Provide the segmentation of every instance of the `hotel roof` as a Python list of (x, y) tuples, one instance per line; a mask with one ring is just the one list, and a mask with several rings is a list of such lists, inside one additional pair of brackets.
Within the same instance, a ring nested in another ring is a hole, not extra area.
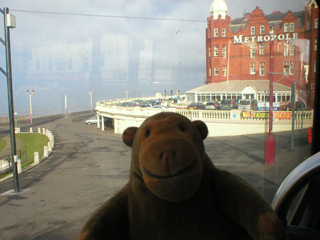
[[(186, 91), (186, 93), (239, 93), (243, 91), (246, 87), (250, 87), (257, 92), (262, 92), (271, 90), (270, 89), (270, 84), (269, 80), (231, 80), (233, 81), (229, 81), (218, 83), (212, 83), (202, 86)], [(274, 88), (274, 92), (291, 92), (291, 88), (283, 85), (281, 84), (275, 83), (273, 84)]]

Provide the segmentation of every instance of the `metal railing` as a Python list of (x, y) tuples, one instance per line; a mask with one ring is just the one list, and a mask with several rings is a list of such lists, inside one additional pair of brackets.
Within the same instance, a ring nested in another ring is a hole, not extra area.
[[(223, 120), (253, 121), (268, 121), (268, 112), (263, 111), (249, 112), (250, 116), (248, 117), (244, 117), (242, 112), (235, 110), (194, 110), (175, 108), (170, 108), (162, 109), (154, 108), (132, 107), (125, 107), (114, 105), (113, 106), (113, 102), (102, 101), (97, 103), (96, 109), (99, 113), (104, 114), (102, 113), (109, 114), (114, 116), (118, 115), (120, 116), (137, 117), (135, 116), (147, 117), (155, 114), (160, 111), (164, 111), (175, 112), (185, 116), (191, 119), (198, 119), (218, 121)], [(296, 124), (300, 125), (305, 121), (313, 121), (313, 110), (308, 110), (306, 111), (295, 111), (295, 118)], [(291, 122), (292, 118), (290, 117), (292, 116), (291, 111), (274, 111), (275, 116), (274, 119), (275, 122)], [(231, 117), (235, 114), (239, 116), (236, 118)], [(259, 113), (255, 115), (253, 113)]]
[[(11, 154), (6, 156), (2, 159), (0, 161), (0, 175), (10, 173), (12, 173), (12, 158)], [(22, 165), (26, 165), (28, 163), (27, 148), (28, 147), (23, 147), (23, 148), (17, 151), (18, 159), (20, 159)]]

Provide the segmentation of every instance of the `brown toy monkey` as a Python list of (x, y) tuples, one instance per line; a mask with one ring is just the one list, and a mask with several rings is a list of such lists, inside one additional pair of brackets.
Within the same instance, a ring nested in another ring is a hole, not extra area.
[(162, 112), (146, 119), (139, 128), (131, 127), (125, 130), (123, 134), (123, 142), (132, 148), (132, 158), (130, 180), (115, 196), (110, 199), (93, 214), (84, 227), (78, 239), (83, 240), (113, 239), (150, 240), (161, 239), (165, 240), (194, 239), (226, 240), (245, 239), (269, 240), (288, 239), (288, 235), (283, 225), (271, 208), (254, 188), (240, 178), (228, 172), (217, 169), (213, 164), (205, 152), (203, 141), (207, 136), (208, 132), (207, 126), (201, 121), (192, 122), (184, 116), (174, 113)]

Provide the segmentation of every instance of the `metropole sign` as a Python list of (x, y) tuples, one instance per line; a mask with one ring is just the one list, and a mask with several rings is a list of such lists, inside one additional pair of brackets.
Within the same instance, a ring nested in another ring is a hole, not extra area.
[(243, 35), (235, 36), (234, 37), (234, 44), (238, 44), (254, 42), (266, 42), (273, 41), (276, 39), (280, 41), (287, 40), (293, 40), (298, 39), (298, 33), (288, 33), (286, 34), (280, 34), (276, 35), (274, 34), (261, 36), (257, 36), (243, 37)]

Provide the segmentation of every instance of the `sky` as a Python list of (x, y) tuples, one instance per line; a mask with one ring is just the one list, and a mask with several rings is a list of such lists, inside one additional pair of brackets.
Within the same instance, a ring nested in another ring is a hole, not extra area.
[[(29, 101), (25, 91), (34, 89), (33, 109), (62, 108), (65, 94), (68, 100), (68, 106), (90, 106), (90, 97), (87, 90), (95, 89), (95, 101), (120, 98), (124, 98), (127, 90), (129, 97), (153, 96), (158, 92), (175, 95), (178, 90), (182, 94), (186, 91), (205, 84), (205, 38), (206, 20), (210, 15), (211, 0), (66, 0), (2, 0), (0, 8), (8, 7), (11, 14), (15, 15), (17, 27), (10, 30), (14, 97), (14, 105), (15, 111), (29, 110)], [(228, 7), (228, 14), (232, 19), (242, 17), (245, 12), (252, 12), (258, 5), (265, 15), (277, 10), (283, 12), (290, 11), (302, 11), (309, 0), (225, 0)], [(0, 73), (0, 114), (8, 111), (7, 88), (7, 81), (4, 75)], [(5, 70), (5, 50), (1, 44), (0, 49), (0, 66)], [(1, 17), (0, 24), (0, 35), (3, 40), (3, 21)]]

